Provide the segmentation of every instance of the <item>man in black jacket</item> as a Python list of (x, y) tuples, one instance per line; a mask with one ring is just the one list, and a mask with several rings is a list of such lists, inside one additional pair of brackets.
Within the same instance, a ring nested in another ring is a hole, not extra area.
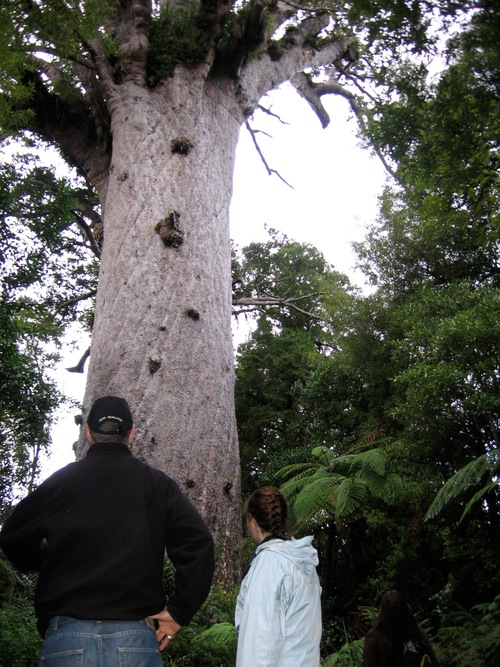
[[(202, 518), (170, 477), (136, 459), (128, 448), (135, 431), (129, 406), (123, 398), (107, 396), (97, 400), (88, 414), (86, 432), (90, 446), (86, 457), (59, 470), (19, 503), (2, 528), (0, 543), (11, 562), (22, 571), (39, 572), (34, 606), (39, 629), (45, 640), (41, 655), (46, 660), (57, 654), (60, 666), (85, 665), (104, 667), (126, 664), (143, 667), (161, 667), (161, 652), (181, 627), (188, 624), (209, 593), (214, 569), (213, 539)], [(166, 601), (162, 581), (165, 552), (175, 568), (175, 591)]]

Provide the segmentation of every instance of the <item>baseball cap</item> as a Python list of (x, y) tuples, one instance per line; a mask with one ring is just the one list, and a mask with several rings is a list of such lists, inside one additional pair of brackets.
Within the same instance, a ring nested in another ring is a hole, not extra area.
[[(87, 424), (91, 431), (102, 434), (125, 434), (129, 432), (133, 425), (133, 420), (132, 415), (126, 400), (122, 398), (114, 396), (105, 396), (96, 400), (92, 406), (87, 418)], [(109, 429), (103, 430), (102, 427), (109, 422), (116, 423), (116, 429), (110, 431)]]

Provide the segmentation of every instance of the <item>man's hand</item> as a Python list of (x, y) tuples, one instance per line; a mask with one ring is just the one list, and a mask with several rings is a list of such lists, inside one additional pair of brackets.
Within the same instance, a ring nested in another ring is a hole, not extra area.
[(156, 635), (160, 646), (160, 650), (163, 650), (173, 638), (177, 632), (182, 628), (171, 616), (167, 610), (163, 610), (157, 614), (153, 615), (148, 618), (158, 622), (158, 628), (156, 631)]

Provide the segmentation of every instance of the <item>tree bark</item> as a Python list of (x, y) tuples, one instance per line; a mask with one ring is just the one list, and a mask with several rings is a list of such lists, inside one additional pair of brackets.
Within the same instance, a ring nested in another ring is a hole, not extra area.
[[(241, 537), (239, 460), (233, 398), (234, 376), (231, 325), (231, 277), (229, 216), (235, 149), (242, 119), (235, 105), (221, 103), (225, 91), (200, 79), (195, 81), (191, 71), (178, 67), (176, 75), (154, 90), (128, 83), (120, 91), (121, 99), (112, 113), (113, 151), (105, 204), (104, 235), (91, 353), (84, 407), (87, 411), (97, 397), (108, 394), (119, 395), (129, 400), (138, 432), (132, 447), (134, 454), (171, 475), (196, 505), (212, 529), (218, 549), (218, 580), (228, 586), (234, 582), (237, 565), (235, 550)], [(79, 442), (79, 456), (84, 455), (84, 439)]]

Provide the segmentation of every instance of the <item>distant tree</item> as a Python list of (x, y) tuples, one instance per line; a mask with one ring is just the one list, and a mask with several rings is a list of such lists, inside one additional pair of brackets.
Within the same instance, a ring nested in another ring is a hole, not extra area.
[(273, 482), (273, 474), (288, 462), (295, 461), (297, 456), (308, 456), (311, 445), (306, 436), (308, 423), (298, 388), (339, 342), (336, 338), (348, 318), (354, 294), (347, 278), (333, 269), (317, 249), (307, 244), (300, 244), (270, 229), (270, 241), (263, 243), (253, 243), (243, 249), (240, 258), (235, 258), (233, 270), (235, 285), (234, 308), (237, 316), (252, 317), (255, 327), (246, 342), (240, 345), (237, 356), (237, 378), (235, 395), (244, 488), (249, 492), (257, 485)]
[[(386, 189), (378, 219), (364, 243), (358, 245), (361, 265), (376, 288), (377, 311), (373, 321), (380, 345), (386, 348), (392, 388), (386, 396), (386, 420), (392, 424), (388, 432), (417, 470), (427, 470), (427, 500), (420, 492), (421, 518), (435, 516), (424, 528), (440, 534), (443, 556), (452, 572), (447, 593), (464, 604), (489, 599), (498, 592), (499, 581), (486, 567), (465, 568), (464, 564), (482, 540), (485, 564), (500, 543), (500, 498), (496, 477), (500, 410), (498, 317), (500, 312), (499, 200), (500, 184), (498, 168), (500, 88), (497, 81), (500, 62), (496, 37), (500, 18), (497, 7), (486, 1), (475, 15), (467, 31), (450, 40), (446, 67), (427, 88), (409, 85), (407, 95), (386, 105), (371, 127), (376, 143), (398, 161), (397, 176), (400, 186)], [(450, 527), (463, 518), (459, 535)]]
[(63, 399), (49, 373), (58, 357), (58, 344), (66, 329), (77, 319), (88, 326), (91, 310), (83, 298), (96, 289), (96, 264), (90, 251), (88, 238), (75, 219), (85, 198), (94, 196), (66, 180), (57, 177), (26, 150), (7, 164), (0, 165), (0, 275), (2, 282), (0, 301), (0, 387), (2, 398), (0, 412), (2, 489), (1, 494), (2, 508), (16, 488), (18, 493), (32, 487), (36, 480), (40, 465), (40, 453), (48, 448), (50, 441), (50, 425), (54, 412)]
[[(448, 42), (447, 67), (428, 89), (414, 87), (402, 101), (387, 105), (372, 130), (380, 146), (399, 160), (398, 177), (404, 188), (388, 190), (384, 197), (379, 222), (369, 235), (366, 244), (358, 246), (362, 265), (386, 300), (399, 310), (396, 320), (400, 331), (392, 353), (397, 367), (394, 379), (401, 399), (394, 402), (392, 416), (398, 419), (413, 440), (420, 442), (420, 449), (441, 462), (443, 479), (478, 457), (484, 463), (499, 446), (500, 390), (498, 371), (499, 338), (497, 325), (500, 300), (500, 272), (499, 237), (500, 183), (497, 154), (500, 147), (499, 79), (500, 59), (496, 38), (500, 24), (500, 15), (492, 3), (485, 2), (474, 16), (468, 29)], [(488, 505), (499, 521), (498, 505), (492, 485)]]

